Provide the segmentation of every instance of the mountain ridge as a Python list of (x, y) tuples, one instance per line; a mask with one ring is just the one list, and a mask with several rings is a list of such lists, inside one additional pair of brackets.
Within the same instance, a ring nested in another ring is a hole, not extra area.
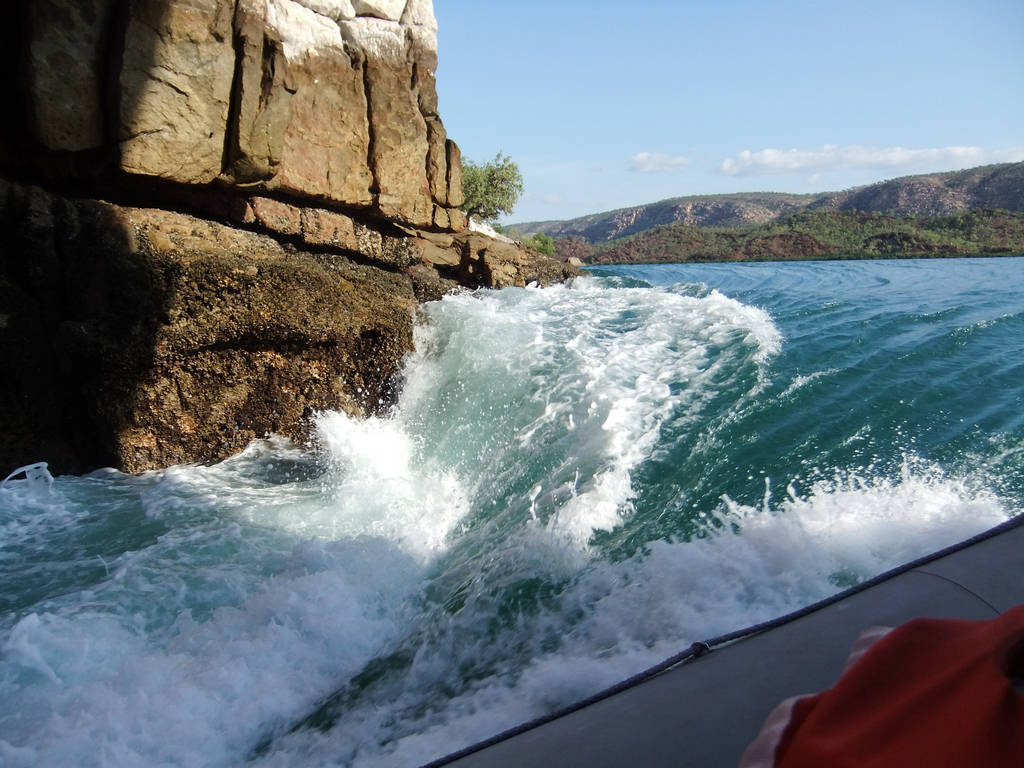
[(1024, 162), (980, 166), (953, 171), (910, 175), (834, 192), (799, 194), (768, 192), (736, 193), (675, 197), (637, 206), (631, 206), (564, 220), (536, 221), (512, 224), (508, 227), (526, 236), (540, 233), (555, 238), (581, 238), (591, 243), (598, 243), (633, 235), (676, 222), (701, 227), (731, 228), (762, 225), (802, 210), (823, 210), (878, 213), (902, 217), (925, 217), (946, 216), (972, 210), (996, 208), (1011, 211), (1024, 211)]

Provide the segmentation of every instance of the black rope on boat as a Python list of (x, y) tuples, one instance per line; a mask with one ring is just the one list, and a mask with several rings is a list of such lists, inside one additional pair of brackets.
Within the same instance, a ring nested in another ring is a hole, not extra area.
[(994, 537), (1024, 524), (1024, 513), (1001, 524), (955, 544), (899, 566), (822, 600), (788, 614), (707, 640), (695, 642), (686, 649), (618, 683), (570, 705), (499, 733), (489, 738), (421, 766), (421, 768), (439, 768), (479, 751), (580, 710), (632, 688), (673, 668), (708, 655), (716, 648), (786, 624), (820, 610), (896, 576)]

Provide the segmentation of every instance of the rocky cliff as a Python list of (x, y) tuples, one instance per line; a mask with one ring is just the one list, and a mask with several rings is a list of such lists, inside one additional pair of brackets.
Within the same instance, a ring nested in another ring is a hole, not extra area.
[(0, 132), (0, 470), (45, 458), (60, 472), (110, 465), (130, 471), (222, 458), (270, 431), (304, 440), (312, 411), (329, 408), (367, 415), (388, 405), (401, 358), (410, 348), (414, 306), (460, 286), (501, 286), (565, 279), (572, 269), (465, 229), (458, 152), (440, 120), (434, 81), (437, 30), (431, 0), (36, 0), (14, 9), (2, 34), (5, 63), (19, 75), (15, 106)]
[(77, 182), (84, 188), (119, 194), (155, 190), (155, 182), (277, 195), (316, 201), (415, 226), (460, 230), (466, 222), (456, 209), (462, 203), (458, 147), (448, 139), (438, 113), (434, 74), (436, 66), (436, 26), (430, 0), (33, 0), (20, 13), (19, 23), (4, 31), (23, 77), (19, 119), (4, 129), (3, 160), (7, 170), (51, 182)]

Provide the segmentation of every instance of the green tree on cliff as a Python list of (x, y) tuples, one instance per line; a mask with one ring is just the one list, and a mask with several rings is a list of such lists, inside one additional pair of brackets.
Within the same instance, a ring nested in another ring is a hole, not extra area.
[(463, 209), (467, 214), (480, 221), (490, 221), (496, 219), (502, 213), (508, 214), (512, 212), (523, 189), (523, 179), (517, 164), (508, 157), (499, 152), (491, 162), (481, 165), (468, 160), (463, 162), (462, 171), (462, 182), (465, 201)]

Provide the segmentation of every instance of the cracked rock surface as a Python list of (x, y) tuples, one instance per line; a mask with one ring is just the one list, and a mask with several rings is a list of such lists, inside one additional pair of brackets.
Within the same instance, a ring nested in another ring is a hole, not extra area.
[(0, 126), (0, 368), (0, 472), (43, 459), (58, 472), (80, 472), (106, 465), (134, 473), (177, 463), (220, 460), (270, 432), (307, 441), (312, 413), (329, 408), (366, 416), (390, 404), (401, 359), (411, 348), (414, 307), (462, 287), (544, 284), (570, 277), (574, 268), (469, 231), (462, 211), (461, 159), (438, 114), (435, 81), (437, 27), (430, 0), (38, 0), (19, 6), (0, 33), (0, 53), (11, 70), (25, 73), (15, 93), (19, 105)]
[(29, 139), (47, 153), (97, 152), (83, 173), (120, 172), (185, 184), (218, 184), (287, 194), (360, 209), (414, 226), (462, 229), (466, 221), (454, 210), (461, 202), (459, 153), (449, 142), (438, 114), (434, 74), (437, 62), (436, 24), (430, 0), (234, 0), (36, 0), (22, 14), (22, 28), (7, 31), (19, 65), (29, 72), (24, 95), (31, 118), (25, 127)]

